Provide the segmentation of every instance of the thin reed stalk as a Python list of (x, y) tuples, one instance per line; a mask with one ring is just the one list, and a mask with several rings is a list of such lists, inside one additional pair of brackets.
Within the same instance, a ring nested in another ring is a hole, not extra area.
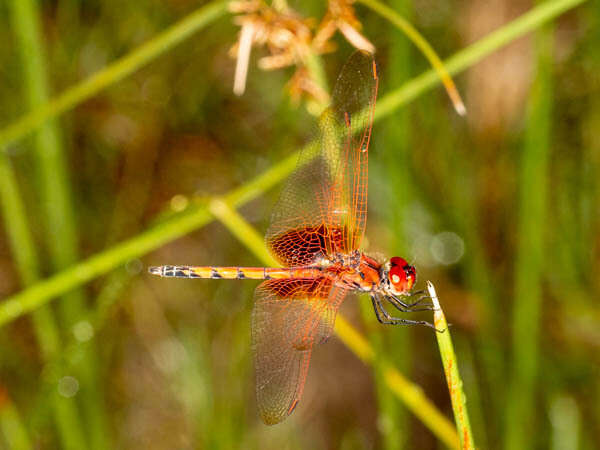
[[(11, 249), (16, 261), (16, 266), (24, 287), (34, 284), (40, 277), (38, 258), (35, 249), (16, 180), (9, 159), (4, 155), (0, 155), (0, 206)], [(63, 448), (76, 450), (86, 447), (78, 412), (74, 399), (61, 397), (54, 391), (51, 402), (58, 432)], [(41, 356), (45, 363), (57, 363), (61, 349), (60, 334), (54, 315), (49, 305), (44, 305), (32, 312), (32, 320), (37, 341), (41, 351)], [(62, 366), (57, 365), (57, 374), (61, 373)]]
[(25, 426), (19, 412), (9, 396), (4, 390), (4, 388), (0, 388), (0, 429), (5, 440), (11, 450), (29, 450), (33, 448)]
[[(465, 48), (443, 62), (445, 67), (450, 75), (454, 75), (470, 67), (498, 49), (520, 37), (536, 29), (540, 26), (567, 11), (583, 3), (588, 0), (554, 0), (543, 2), (517, 18)], [(377, 108), (375, 112), (375, 119), (380, 115), (389, 115), (389, 109), (395, 110), (399, 106), (412, 100), (433, 86), (439, 84), (439, 77), (433, 70), (429, 70), (398, 89), (389, 94), (377, 104)]]
[[(23, 284), (26, 288), (40, 279), (39, 263), (23, 205), (16, 180), (9, 159), (4, 155), (0, 155), (0, 206), (11, 249), (16, 261), (16, 266)], [(74, 399), (61, 397), (55, 393), (52, 397), (52, 403), (54, 418), (63, 447), (67, 449), (85, 448), (85, 442), (82, 432), (82, 426), (79, 420), (79, 415)], [(57, 360), (61, 348), (59, 328), (49, 304), (33, 311), (32, 320), (36, 337), (41, 351), (41, 355), (45, 363)]]
[(552, 135), (552, 101), (553, 29), (549, 25), (537, 31), (535, 38), (535, 52), (537, 56), (536, 74), (529, 99), (527, 123), (523, 150), (521, 156), (517, 239), (518, 243), (515, 270), (515, 291), (512, 316), (512, 342), (511, 371), (505, 413), (505, 449), (512, 450), (532, 447), (537, 424), (533, 420), (537, 401), (538, 371), (543, 269), (545, 264), (545, 232), (548, 215), (547, 203), (549, 172), (549, 159)]
[[(55, 271), (61, 270), (75, 263), (78, 259), (78, 235), (66, 163), (67, 157), (57, 124), (53, 121), (48, 121), (34, 135), (33, 146), (36, 163), (39, 193), (47, 231), (46, 240), (52, 267)], [(16, 35), (22, 63), (25, 87), (25, 96), (31, 109), (47, 103), (49, 90), (46, 79), (46, 62), (41, 37), (38, 4), (33, 0), (14, 0), (10, 2), (11, 7), (13, 28)], [(80, 380), (81, 391), (80, 396), (87, 421), (87, 427), (91, 448), (101, 450), (108, 448), (106, 416), (102, 401), (103, 397), (96, 369), (98, 362), (93, 347), (81, 355), (81, 363), (76, 369), (76, 374)], [(62, 325), (68, 331), (85, 312), (85, 296), (83, 290), (75, 290), (65, 294), (59, 305)]]
[(442, 61), (433, 48), (411, 23), (395, 11), (377, 0), (358, 0), (363, 4), (379, 14), (386, 19), (405, 34), (407, 38), (415, 44), (432, 66), (437, 73), (449, 96), (458, 114), (462, 116), (466, 115), (466, 108), (455, 84)]
[(0, 151), (5, 153), (8, 146), (18, 141), (49, 120), (62, 114), (95, 95), (104, 89), (116, 83), (157, 58), (207, 25), (222, 17), (226, 12), (226, 1), (213, 1), (187, 16), (152, 39), (97, 73), (72, 87), (53, 99), (26, 114), (0, 131)]
[[(420, 387), (411, 382), (398, 371), (387, 363), (382, 361), (382, 372), (387, 385), (394, 394), (399, 397), (411, 412), (417, 417), (449, 448), (460, 448), (458, 436), (455, 428), (441, 412), (427, 398)], [(335, 329), (338, 336), (358, 357), (366, 363), (371, 363), (376, 357), (367, 340), (345, 320), (339, 316), (336, 322)]]
[[(414, 188), (416, 184), (411, 174), (410, 153), (412, 149), (411, 113), (407, 108), (396, 111), (375, 130), (372, 147), (376, 150), (386, 148), (378, 152), (377, 161), (382, 161), (384, 169), (382, 173), (386, 180), (386, 195), (393, 200), (394, 208), (386, 208), (388, 227), (394, 231), (387, 247), (390, 255), (403, 255), (410, 259), (410, 240), (406, 233), (408, 219), (408, 210), (418, 197)], [(386, 450), (397, 450), (409, 448), (411, 435), (410, 417), (404, 404), (391, 396), (385, 382), (385, 373), (381, 364), (374, 364), (375, 387), (377, 394), (377, 424), (382, 440), (382, 448)], [(387, 360), (405, 374), (410, 375), (413, 364), (412, 359), (413, 354), (411, 342), (413, 332), (418, 333), (423, 330), (414, 330), (410, 327), (397, 327), (391, 332), (377, 323), (370, 302), (359, 302), (363, 320), (370, 331), (368, 337), (376, 355), (386, 355)], [(388, 27), (389, 37), (389, 53), (386, 65), (380, 65), (382, 88), (383, 92), (410, 79), (412, 71), (412, 46), (402, 30), (390, 23)], [(389, 5), (410, 21), (412, 15), (412, 0), (393, 0)]]
[[(480, 185), (477, 181), (474, 160), (465, 157), (465, 153), (452, 151), (457, 144), (451, 137), (440, 142), (441, 155), (449, 155), (449, 163), (440, 165), (447, 168), (446, 179), (452, 180), (447, 187), (449, 193), (448, 214), (459, 235), (464, 238), (466, 253), (470, 256), (461, 262), (465, 277), (464, 283), (479, 299), (480, 328), (474, 339), (476, 343), (474, 349), (480, 370), (476, 372), (477, 382), (469, 385), (472, 395), (471, 406), (476, 408), (482, 404), (474, 405), (474, 401), (482, 400), (485, 405), (485, 422), (475, 422), (474, 426), (481, 426), (476, 429), (484, 435), (485, 431), (496, 438), (500, 432), (496, 425), (502, 414), (504, 387), (504, 370), (505, 364), (501, 349), (501, 309), (500, 298), (485, 245), (485, 239), (481, 232), (482, 228), (481, 219), (477, 213), (477, 200), (472, 194)], [(481, 447), (486, 442), (480, 442)]]
[(460, 448), (464, 450), (476, 449), (471, 429), (469, 416), (467, 408), (466, 399), (463, 388), (463, 382), (458, 369), (458, 364), (446, 319), (440, 304), (434, 287), (432, 283), (428, 281), (427, 284), (428, 291), (433, 303), (434, 309), (434, 324), (437, 330), (436, 336), (452, 404), (457, 429), (460, 442)]

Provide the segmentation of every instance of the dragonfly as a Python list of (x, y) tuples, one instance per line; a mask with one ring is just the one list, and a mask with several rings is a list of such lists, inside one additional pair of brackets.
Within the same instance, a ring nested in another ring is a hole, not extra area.
[(272, 215), (266, 235), (266, 246), (281, 267), (228, 267), (167, 265), (149, 268), (150, 273), (164, 277), (215, 279), (242, 279), (265, 280), (255, 289), (251, 331), (256, 378), (257, 403), (261, 418), (267, 424), (278, 424), (292, 413), (301, 399), (314, 345), (325, 341), (333, 334), (337, 311), (350, 292), (368, 293), (378, 321), (384, 324), (420, 324), (432, 326), (429, 322), (411, 320), (390, 315), (385, 304), (401, 312), (408, 312), (430, 308), (416, 308), (424, 300), (423, 291), (412, 291), (416, 280), (416, 269), (403, 258), (397, 256), (383, 262), (360, 251), (367, 217), (368, 155), (379, 78), (373, 55), (358, 50), (346, 62), (333, 89), (330, 106), (320, 116), (316, 133), (316, 145), (302, 150), (295, 170), (286, 181)]

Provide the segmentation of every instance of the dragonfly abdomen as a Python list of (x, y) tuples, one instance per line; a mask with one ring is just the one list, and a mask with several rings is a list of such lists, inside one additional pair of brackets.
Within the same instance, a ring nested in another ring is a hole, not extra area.
[(166, 266), (150, 267), (148, 272), (163, 277), (190, 278), (215, 279), (278, 279), (301, 278), (311, 278), (319, 276), (322, 271), (320, 268), (274, 268), (252, 267), (225, 267), (203, 266), (182, 266), (164, 265)]

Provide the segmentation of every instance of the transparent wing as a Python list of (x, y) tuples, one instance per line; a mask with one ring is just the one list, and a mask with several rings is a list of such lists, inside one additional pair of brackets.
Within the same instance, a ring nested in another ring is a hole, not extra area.
[(366, 223), (368, 168), (368, 150), (378, 83), (375, 62), (369, 53), (358, 51), (353, 54), (343, 68), (334, 87), (331, 106), (323, 113), (319, 121), (317, 145), (303, 150), (299, 158), (298, 166), (285, 185), (273, 213), (270, 226), (266, 234), (267, 245), (279, 262), (287, 266), (299, 266), (313, 263), (316, 258), (338, 252), (348, 253), (360, 246)]
[(255, 363), (257, 398), (260, 415), (266, 424), (275, 424), (283, 420), (294, 410), (302, 395), (310, 360), (313, 344), (323, 342), (332, 334), (336, 313), (346, 293), (346, 289), (332, 288), (331, 280), (325, 278), (303, 279), (269, 280), (264, 282), (256, 289), (254, 307), (252, 315), (252, 341)]

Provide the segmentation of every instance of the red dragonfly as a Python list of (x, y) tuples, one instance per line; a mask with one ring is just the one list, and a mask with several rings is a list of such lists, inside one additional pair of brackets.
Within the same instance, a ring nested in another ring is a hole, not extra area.
[(166, 277), (228, 279), (264, 279), (255, 292), (252, 319), (252, 344), (256, 374), (258, 407), (263, 421), (268, 424), (280, 423), (295, 409), (302, 395), (313, 345), (324, 342), (333, 332), (336, 313), (350, 291), (369, 293), (377, 319), (384, 324), (418, 323), (432, 326), (427, 322), (394, 317), (384, 309), (384, 300), (401, 312), (413, 311), (425, 296), (411, 303), (406, 300), (423, 292), (411, 292), (416, 279), (415, 268), (398, 256), (383, 263), (359, 251), (365, 228), (367, 209), (368, 154), (378, 83), (377, 68), (372, 55), (359, 51), (353, 54), (343, 68), (334, 88), (331, 106), (323, 112), (319, 122), (318, 149), (305, 149), (300, 156), (297, 168), (287, 182), (275, 207), (266, 236), (266, 245), (282, 267), (273, 268), (259, 267), (164, 266), (150, 268), (150, 273)]

